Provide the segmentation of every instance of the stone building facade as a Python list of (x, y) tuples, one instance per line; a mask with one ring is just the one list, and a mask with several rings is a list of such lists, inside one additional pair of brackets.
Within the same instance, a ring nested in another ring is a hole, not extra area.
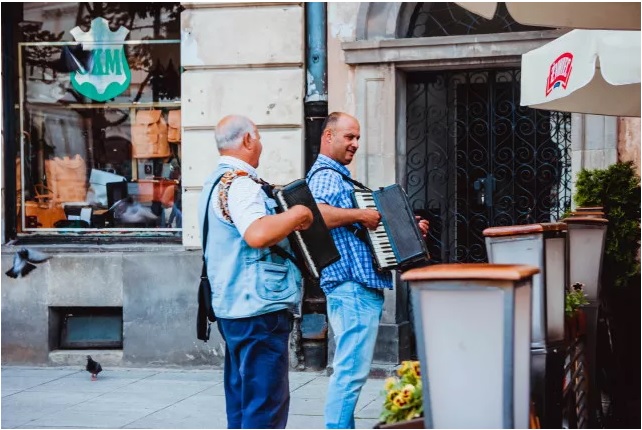
[[(169, 232), (156, 230), (108, 234), (36, 234), (3, 230), (2, 266), (5, 271), (22, 242), (51, 253), (54, 257), (25, 279), (2, 279), (2, 362), (45, 364), (81, 362), (85, 350), (60, 348), (60, 336), (65, 314), (76, 311), (88, 317), (94, 308), (116, 309), (122, 324), (121, 347), (103, 353), (106, 363), (129, 365), (222, 365), (224, 346), (216, 329), (208, 343), (197, 341), (194, 330), (197, 285), (200, 272), (201, 258), (196, 209), (203, 182), (218, 159), (213, 136), (214, 126), (221, 117), (232, 112), (247, 115), (257, 123), (265, 149), (258, 173), (271, 183), (282, 184), (304, 176), (304, 136), (306, 125), (304, 117), (306, 28), (305, 4), (296, 2), (258, 3), (183, 3), (178, 19), (180, 47), (180, 99), (174, 102), (182, 111), (181, 172), (182, 226)], [(414, 84), (427, 85), (427, 79), (458, 79), (484, 69), (485, 74), (519, 69), (521, 55), (556, 38), (564, 31), (540, 29), (481, 34), (463, 34), (457, 31), (439, 36), (413, 33), (431, 10), (428, 3), (327, 3), (328, 111), (346, 111), (361, 121), (361, 149), (350, 168), (356, 178), (374, 188), (394, 183), (412, 187), (411, 145), (415, 145), (409, 123)], [(603, 168), (619, 160), (634, 160), (640, 170), (640, 120), (635, 119), (573, 114), (564, 123), (571, 131), (566, 138), (570, 174), (566, 194), (571, 194), (574, 175), (582, 168)], [(398, 281), (394, 290), (387, 292), (375, 361), (379, 364), (394, 364), (413, 355), (411, 316), (407, 287)], [(3, 132), (3, 224), (21, 203), (9, 189), (10, 161), (20, 151), (19, 144)], [(59, 17), (76, 11), (69, 4), (31, 4), (60, 25), (49, 32), (69, 31), (74, 19), (63, 25)], [(457, 231), (457, 222), (444, 219), (439, 251), (450, 261), (454, 261), (458, 245), (445, 242), (447, 230)], [(440, 191), (425, 185), (425, 195)], [(2, 128), (6, 131), (10, 116), (5, 114)], [(14, 90), (3, 82), (3, 94)], [(447, 106), (456, 116), (458, 107)], [(433, 140), (426, 131), (421, 139)], [(3, 112), (13, 110), (5, 102)], [(553, 217), (549, 210), (542, 217)]]

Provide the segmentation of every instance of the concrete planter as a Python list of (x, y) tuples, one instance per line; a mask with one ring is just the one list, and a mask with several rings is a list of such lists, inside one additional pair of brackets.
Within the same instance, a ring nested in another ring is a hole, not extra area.
[(573, 316), (569, 318), (565, 318), (566, 337), (568, 342), (572, 342), (578, 337), (586, 334), (586, 315), (582, 309), (578, 309)]

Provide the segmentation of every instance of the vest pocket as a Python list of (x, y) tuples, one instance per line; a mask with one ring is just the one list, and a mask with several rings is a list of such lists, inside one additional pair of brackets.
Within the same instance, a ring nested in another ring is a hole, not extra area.
[(263, 299), (271, 301), (278, 301), (286, 299), (296, 293), (296, 283), (293, 276), (288, 276), (288, 266), (286, 265), (263, 261), (258, 261), (258, 276), (259, 280), (257, 288), (258, 295)]

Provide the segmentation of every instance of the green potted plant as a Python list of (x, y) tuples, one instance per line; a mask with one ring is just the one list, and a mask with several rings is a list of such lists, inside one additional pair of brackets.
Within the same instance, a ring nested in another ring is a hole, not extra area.
[(583, 284), (577, 283), (565, 290), (565, 324), (567, 328), (567, 335), (570, 341), (572, 341), (578, 336), (585, 332), (586, 321), (584, 313), (581, 309), (583, 306), (589, 303), (586, 295), (583, 290)]
[(632, 162), (614, 164), (606, 169), (584, 170), (580, 171), (577, 177), (575, 203), (581, 207), (601, 206), (609, 222), (607, 232), (602, 275), (602, 288), (608, 293), (615, 290), (640, 287), (640, 262), (638, 256), (640, 245), (640, 220), (641, 208), (640, 179), (636, 173)]

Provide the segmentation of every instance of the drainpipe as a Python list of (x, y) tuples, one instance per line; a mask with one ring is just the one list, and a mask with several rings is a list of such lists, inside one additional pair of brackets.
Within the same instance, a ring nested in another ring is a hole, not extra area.
[(304, 109), (306, 120), (306, 136), (305, 167), (307, 172), (312, 165), (318, 155), (320, 143), (321, 125), (327, 114), (327, 102), (328, 98), (327, 87), (327, 59), (326, 36), (326, 4), (322, 2), (310, 2), (305, 4), (306, 20), (306, 73), (307, 79)]
[[(306, 72), (307, 80), (304, 104), (305, 124), (305, 168), (306, 174), (316, 159), (320, 149), (321, 127), (328, 114), (326, 26), (326, 4), (322, 2), (304, 2), (306, 21)], [(300, 348), (295, 348), (300, 367), (312, 370), (324, 370), (327, 363), (327, 329), (326, 304), (325, 296), (320, 288), (318, 281), (314, 282), (305, 279), (305, 282), (301, 321), (295, 321), (294, 333), (301, 334), (295, 337)]]

